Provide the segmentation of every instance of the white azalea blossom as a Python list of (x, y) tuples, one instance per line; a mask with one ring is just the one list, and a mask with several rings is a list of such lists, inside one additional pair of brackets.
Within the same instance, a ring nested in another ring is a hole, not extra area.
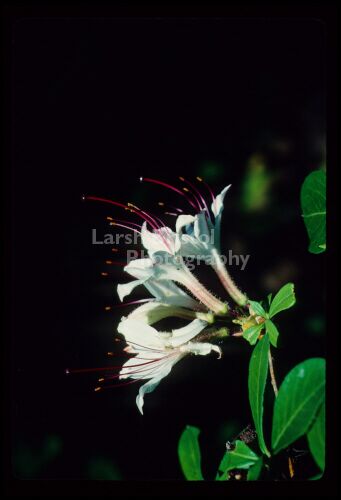
[[(108, 217), (112, 225), (140, 234), (143, 247), (148, 251), (148, 258), (141, 258), (130, 261), (123, 269), (134, 280), (119, 284), (116, 289), (121, 302), (138, 287), (143, 286), (151, 295), (150, 299), (142, 299), (143, 304), (139, 305), (125, 317), (123, 316), (118, 326), (118, 332), (122, 334), (127, 344), (125, 351), (132, 356), (122, 367), (119, 374), (112, 374), (108, 379), (132, 379), (132, 382), (142, 380), (146, 381), (140, 388), (136, 401), (139, 411), (143, 414), (144, 395), (153, 391), (163, 378), (169, 374), (174, 364), (189, 354), (206, 355), (214, 351), (221, 357), (221, 348), (206, 341), (227, 336), (227, 328), (214, 329), (212, 325), (217, 317), (226, 318), (230, 312), (227, 302), (217, 297), (202, 284), (186, 265), (186, 258), (191, 257), (208, 262), (214, 269), (229, 295), (240, 306), (247, 304), (247, 298), (234, 284), (224, 264), (220, 254), (221, 219), (224, 206), (224, 198), (231, 185), (226, 186), (216, 198), (207, 184), (202, 179), (196, 178), (211, 192), (212, 202), (210, 206), (195, 185), (183, 178), (179, 179), (190, 187), (181, 190), (162, 181), (151, 179), (144, 180), (167, 188), (178, 194), (194, 210), (194, 214), (188, 214), (181, 208), (172, 206), (172, 215), (176, 217), (174, 230), (164, 224), (160, 218), (141, 209), (130, 203), (126, 204), (97, 197), (87, 197), (90, 199), (107, 203), (128, 211), (138, 217), (138, 224), (129, 220), (116, 220)], [(180, 318), (190, 321), (185, 327), (169, 331), (159, 331), (154, 325), (161, 320), (170, 317)]]
[[(117, 287), (121, 300), (133, 290), (136, 286), (149, 282), (151, 278), (170, 280), (180, 283), (187, 287), (199, 300), (216, 313), (226, 312), (226, 307), (206, 290), (186, 267), (183, 262), (182, 257), (194, 257), (204, 259), (212, 266), (229, 295), (240, 305), (246, 304), (247, 298), (236, 286), (228, 273), (220, 255), (220, 242), (221, 220), (224, 204), (224, 198), (231, 185), (227, 185), (214, 199), (211, 205), (211, 210), (214, 217), (214, 222), (205, 209), (193, 216), (184, 214), (178, 215), (175, 226), (175, 232), (166, 226), (156, 231), (148, 231), (147, 222), (143, 223), (141, 230), (141, 237), (143, 245), (150, 255), (150, 259), (138, 259), (125, 267), (125, 271), (137, 278), (137, 280)], [(167, 264), (154, 264), (155, 257), (165, 256), (164, 260)]]
[(128, 345), (126, 351), (136, 356), (129, 359), (122, 367), (120, 374), (121, 379), (129, 378), (148, 381), (140, 387), (136, 402), (139, 410), (143, 415), (144, 395), (151, 392), (155, 389), (162, 379), (168, 375), (175, 364), (188, 354), (201, 355), (206, 355), (215, 350), (221, 358), (221, 350), (218, 346), (205, 342), (197, 342), (192, 340), (199, 335), (206, 328), (207, 323), (199, 319), (195, 319), (185, 327), (168, 332), (160, 332), (151, 326), (134, 319), (127, 318), (122, 320), (118, 327), (118, 331), (123, 335)]
[[(187, 268), (181, 257), (175, 257), (171, 256), (165, 252), (158, 252), (153, 255), (153, 259), (136, 259), (130, 262), (123, 270), (137, 279), (129, 283), (118, 285), (118, 293), (121, 300), (137, 286), (142, 284), (146, 286), (151, 283), (158, 281), (170, 283), (175, 282), (179, 283), (185, 287), (203, 304), (210, 310), (218, 314), (223, 314), (227, 312), (228, 306), (209, 292)], [(160, 263), (154, 263), (157, 257)]]

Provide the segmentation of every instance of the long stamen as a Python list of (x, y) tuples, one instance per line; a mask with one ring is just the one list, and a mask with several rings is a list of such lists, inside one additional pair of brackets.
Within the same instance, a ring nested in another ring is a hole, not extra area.
[(140, 211), (134, 209), (127, 205), (111, 200), (99, 197), (91, 196), (83, 196), (83, 200), (99, 201), (105, 203), (111, 204), (132, 212), (136, 214), (148, 223), (155, 229), (155, 225), (153, 226), (152, 224), (144, 214)]
[(200, 200), (210, 219), (211, 219), (210, 213), (205, 198), (204, 198), (199, 190), (194, 184), (183, 177), (179, 177), (179, 179), (189, 185), (195, 192), (198, 196)]
[(122, 223), (128, 224), (132, 226), (134, 226), (140, 228), (142, 227), (141, 224), (138, 224), (127, 220), (117, 219), (118, 218), (113, 219), (112, 217), (107, 217), (106, 219), (110, 222), (114, 222), (116, 221)]
[[(180, 213), (183, 213), (183, 210), (181, 208), (175, 207), (171, 205), (166, 204), (168, 205), (167, 206), (173, 210), (174, 210)], [(164, 207), (165, 205), (165, 203), (163, 202), (158, 202), (158, 205)]]
[(153, 298), (146, 298), (148, 299), (143, 299), (135, 300), (128, 302), (120, 304), (116, 304), (113, 306), (118, 308), (128, 306), (130, 305), (142, 303), (155, 301), (155, 299)]
[(129, 340), (129, 344), (131, 344), (136, 346), (143, 350), (148, 351), (154, 352), (158, 352), (160, 353), (164, 352), (163, 350), (152, 348), (142, 345), (136, 343)]
[[(162, 220), (156, 217), (156, 218), (151, 215), (147, 212), (144, 211), (135, 205), (131, 203), (128, 203), (128, 206), (138, 211), (137, 213), (141, 213), (144, 217), (145, 215), (145, 220), (149, 223), (154, 230), (156, 234), (158, 234), (170, 253), (172, 253), (172, 250), (166, 239), (163, 235), (161, 231), (162, 227), (166, 227), (165, 226)], [(161, 223), (161, 227), (160, 225), (159, 223)]]
[(211, 196), (212, 200), (213, 203), (215, 200), (215, 196), (212, 190), (208, 184), (200, 177), (196, 177), (196, 179), (204, 185), (208, 190)]
[(184, 187), (183, 190), (184, 192), (189, 193), (191, 194), (195, 201), (196, 206), (196, 210), (200, 212), (201, 210), (202, 212), (203, 208), (201, 205), (200, 201), (196, 195), (191, 190), (186, 187)]
[(146, 221), (154, 228), (152, 229), (158, 230), (161, 228), (160, 227), (158, 223), (149, 213), (144, 211), (135, 205), (129, 202), (127, 205), (129, 206), (127, 207), (131, 207), (143, 216)]
[(142, 232), (134, 228), (132, 228), (127, 225), (118, 223), (115, 221), (109, 223), (111, 224), (109, 225), (114, 226), (121, 227), (129, 230), (134, 232), (138, 234), (142, 234), (140, 233)]
[[(104, 367), (91, 368), (77, 369), (66, 369), (65, 372), (67, 374), (88, 373), (92, 372), (105, 371), (111, 371), (114, 369), (122, 369), (122, 365), (110, 365), (112, 366)], [(131, 368), (149, 364), (155, 362), (155, 359), (143, 363), (139, 363), (134, 365), (130, 365)], [(162, 352), (164, 351), (159, 351)], [(158, 358), (161, 359), (163, 358)]]
[(136, 379), (132, 380), (129, 380), (125, 382), (117, 384), (108, 385), (103, 387), (99, 386), (94, 389), (95, 393), (96, 392), (108, 389), (115, 388), (124, 387), (134, 383), (140, 382), (140, 379)]
[(185, 197), (189, 204), (196, 210), (198, 210), (196, 206), (192, 201), (184, 192), (177, 188), (169, 184), (162, 181), (157, 180), (149, 178), (141, 177), (140, 179), (141, 183), (143, 181), (152, 183), (157, 184), (172, 190)]

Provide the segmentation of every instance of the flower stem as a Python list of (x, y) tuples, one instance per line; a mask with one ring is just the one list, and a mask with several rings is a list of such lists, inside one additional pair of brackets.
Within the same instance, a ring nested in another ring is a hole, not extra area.
[(271, 382), (275, 396), (276, 398), (278, 394), (278, 388), (275, 376), (273, 363), (273, 359), (271, 354), (271, 350), (269, 347), (268, 359)]
[(222, 284), (231, 297), (238, 305), (242, 306), (246, 305), (247, 301), (247, 296), (240, 291), (233, 281), (226, 268), (219, 254), (215, 248), (211, 252), (213, 259), (212, 266), (219, 278)]
[[(269, 368), (271, 380), (271, 382), (274, 392), (276, 398), (278, 395), (278, 388), (275, 376), (273, 363), (273, 359), (271, 353), (271, 349), (269, 348), (268, 358), (269, 362)], [(293, 461), (289, 455), (288, 460), (288, 466), (290, 478), (291, 479), (294, 477), (295, 473), (293, 462)]]

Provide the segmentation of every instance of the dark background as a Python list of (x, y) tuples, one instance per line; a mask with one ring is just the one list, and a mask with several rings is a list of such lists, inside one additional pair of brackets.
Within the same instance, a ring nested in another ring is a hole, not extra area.
[[(117, 304), (116, 283), (127, 281), (119, 265), (111, 269), (109, 278), (101, 278), (105, 259), (112, 257), (110, 249), (91, 246), (91, 228), (106, 233), (105, 215), (123, 216), (115, 210), (80, 200), (84, 193), (132, 202), (155, 211), (159, 199), (174, 205), (180, 201), (160, 187), (139, 184), (140, 175), (158, 178), (176, 184), (180, 174), (192, 179), (201, 174), (217, 193), (228, 183), (234, 184), (226, 199), (223, 223), (223, 248), (251, 255), (245, 271), (232, 267), (231, 274), (250, 297), (259, 300), (290, 280), (296, 284), (297, 306), (279, 317), (281, 338), (275, 361), (278, 379), (304, 358), (324, 355), (323, 331), (324, 327), (323, 256), (309, 254), (305, 228), (300, 213), (299, 195), (304, 176), (324, 163), (325, 38), (323, 24), (316, 20), (269, 20), (81, 19), (20, 19), (13, 25), (12, 50), (12, 166), (13, 237), (11, 254), (13, 263), (12, 412), (13, 473), (20, 478), (182, 479), (177, 457), (177, 441), (186, 423), (200, 427), (204, 475), (213, 478), (226, 443), (251, 422), (247, 396), (247, 368), (251, 349), (246, 343), (231, 338), (224, 343), (224, 358), (218, 362), (215, 357), (189, 358), (178, 364), (152, 395), (147, 395), (143, 418), (134, 405), (138, 384), (95, 393), (97, 374), (65, 375), (65, 369), (104, 366), (110, 364), (105, 352), (121, 348), (112, 341), (122, 308), (106, 313), (104, 306)], [(268, 388), (267, 415), (271, 417), (272, 393)], [(207, 284), (218, 291), (212, 276), (204, 275)], [(302, 465), (314, 475), (314, 465)], [(134, 296), (147, 296), (139, 289)]]

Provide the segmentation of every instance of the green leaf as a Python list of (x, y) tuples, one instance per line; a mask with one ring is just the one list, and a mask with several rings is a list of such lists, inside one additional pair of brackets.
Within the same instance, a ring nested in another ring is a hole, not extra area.
[(296, 302), (294, 290), (294, 283), (289, 283), (284, 285), (275, 296), (270, 306), (269, 317), (271, 318), (280, 312), (287, 309), (291, 308)]
[(310, 173), (304, 181), (301, 190), (301, 204), (304, 220), (310, 241), (309, 251), (316, 254), (324, 251), (326, 247), (326, 174), (324, 170), (318, 170)]
[(295, 366), (286, 376), (279, 390), (278, 396), (275, 401), (274, 409), (272, 435), (272, 446), (274, 453), (278, 453), (281, 449), (285, 448), (307, 432), (325, 395), (325, 360), (321, 358), (311, 358)]
[(180, 438), (178, 446), (178, 454), (181, 467), (184, 475), (187, 480), (203, 480), (201, 469), (201, 454), (198, 439), (200, 432), (199, 428), (187, 425)]
[(268, 303), (269, 307), (270, 306), (272, 301), (272, 295), (273, 295), (271, 292), (270, 295), (269, 293), (267, 297)]
[(267, 378), (268, 370), (269, 336), (264, 336), (258, 343), (254, 349), (250, 359), (248, 381), (249, 399), (253, 418), (258, 438), (259, 446), (262, 452), (268, 456), (271, 456), (266, 446), (263, 434), (263, 406), (264, 394)]
[(253, 481), (258, 480), (262, 470), (263, 464), (263, 459), (261, 456), (256, 463), (252, 466), (250, 468), (248, 471), (247, 476), (247, 480), (249, 481)]
[(261, 331), (264, 327), (264, 323), (261, 324), (252, 326), (247, 329), (243, 332), (243, 336), (252, 346), (256, 343), (258, 338)]
[(253, 311), (256, 315), (266, 318), (267, 317), (267, 313), (259, 302), (248, 300), (249, 304), (250, 304)]
[(219, 466), (217, 475), (215, 480), (227, 480), (228, 478), (227, 474), (230, 470), (237, 469), (248, 469), (252, 466), (258, 461), (259, 457), (242, 441), (236, 439), (234, 450), (230, 451), (226, 451), (224, 456)]
[(266, 331), (269, 337), (269, 339), (272, 345), (276, 347), (277, 347), (277, 341), (279, 334), (278, 330), (274, 323), (270, 320), (267, 320), (265, 323)]
[(310, 450), (319, 468), (324, 472), (325, 464), (325, 402), (323, 402), (317, 416), (316, 420), (307, 435), (308, 442)]

